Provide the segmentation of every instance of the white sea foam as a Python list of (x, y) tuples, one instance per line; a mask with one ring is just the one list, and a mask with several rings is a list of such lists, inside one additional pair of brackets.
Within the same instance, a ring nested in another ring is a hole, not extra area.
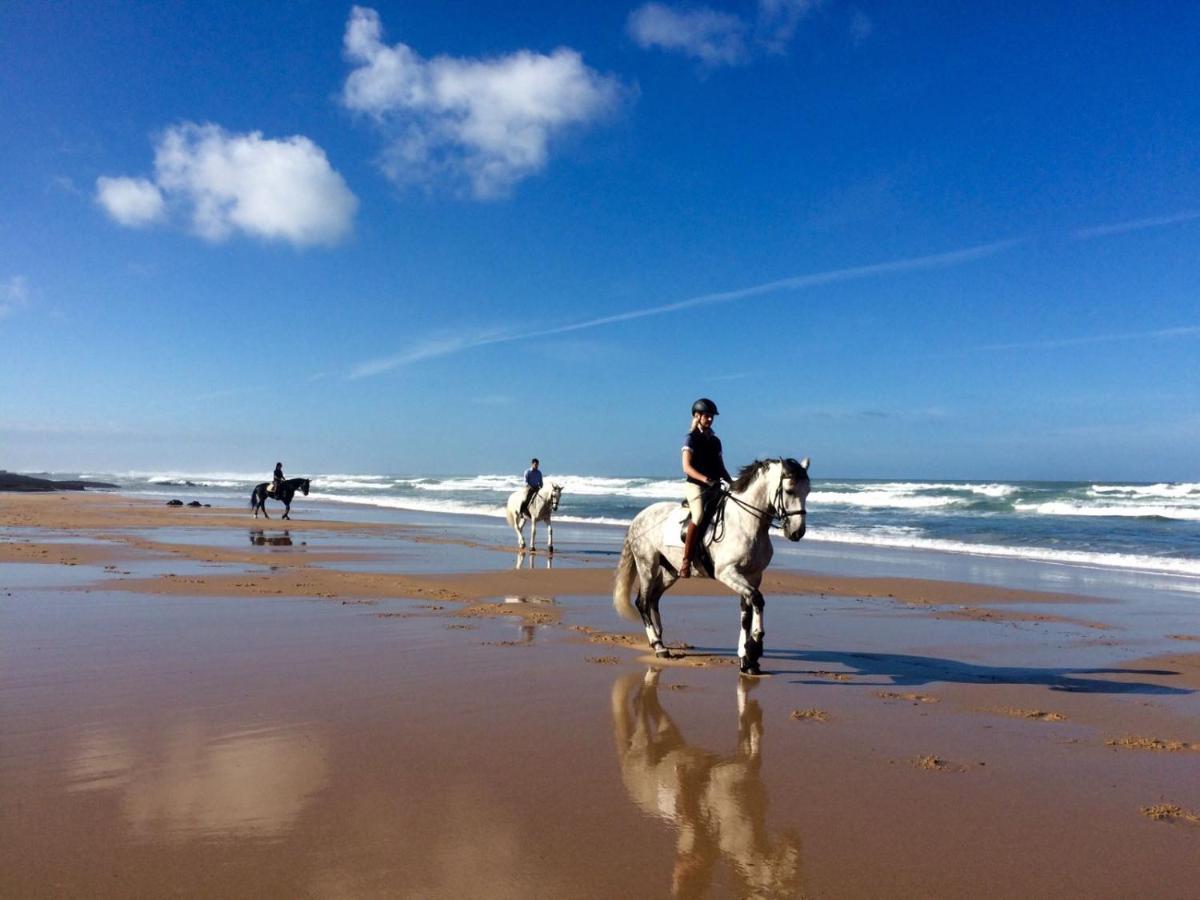
[(394, 489), (394, 485), (389, 481), (381, 483), (362, 480), (355, 480), (345, 479), (337, 480), (322, 476), (312, 478), (313, 484), (319, 484), (322, 488), (332, 490), (376, 490), (381, 491)]
[(1151, 485), (1109, 485), (1093, 484), (1089, 489), (1089, 495), (1108, 497), (1115, 495), (1122, 495), (1133, 498), (1157, 498), (1187, 500), (1200, 503), (1200, 483), (1159, 483)]
[(1004, 497), (1018, 492), (1019, 488), (1013, 485), (998, 483), (981, 484), (975, 483), (931, 482), (892, 482), (890, 483), (872, 483), (864, 485), (839, 485), (839, 487), (848, 487), (852, 489), (897, 492), (908, 494), (932, 492), (930, 491), (967, 493), (991, 497)]
[(1048, 501), (1039, 503), (1014, 503), (1016, 511), (1032, 512), (1042, 515), (1061, 516), (1108, 517), (1145, 518), (1162, 518), (1189, 521), (1200, 521), (1200, 508), (1164, 505), (1131, 504), (1123, 505), (1117, 504), (1097, 505), (1074, 501)]
[(416, 497), (385, 497), (372, 495), (354, 496), (328, 494), (312, 491), (309, 496), (310, 499), (331, 502), (366, 505), (387, 508), (426, 512), (434, 512), (463, 515), (473, 515), (504, 518), (505, 513), (504, 507), (485, 503), (469, 503), (453, 500), (427, 499)]
[(1061, 550), (1032, 547), (1014, 547), (880, 533), (876, 530), (860, 532), (838, 529), (809, 528), (803, 540), (913, 550), (922, 550), (990, 557), (1020, 559), (1085, 567), (1110, 568), (1146, 572), (1200, 577), (1200, 560), (1132, 554)]
[(809, 504), (843, 505), (867, 508), (887, 508), (928, 509), (958, 506), (966, 503), (966, 499), (940, 495), (924, 496), (909, 492), (893, 490), (864, 490), (849, 492), (820, 490), (809, 493)]

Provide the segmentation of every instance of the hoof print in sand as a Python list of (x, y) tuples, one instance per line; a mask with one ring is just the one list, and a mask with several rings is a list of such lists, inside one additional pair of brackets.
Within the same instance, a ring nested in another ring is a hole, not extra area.
[(1128, 749), (1158, 752), (1200, 751), (1200, 745), (1184, 741), (1142, 737), (1130, 736), (1105, 741), (1106, 746)]
[(814, 708), (801, 710), (797, 709), (792, 711), (790, 717), (795, 720), (802, 721), (813, 721), (823, 723), (829, 721), (829, 713), (823, 710)]
[(1178, 823), (1195, 826), (1200, 826), (1200, 816), (1185, 809), (1175, 804), (1162, 803), (1143, 807), (1140, 813), (1156, 821), (1162, 821), (1174, 824)]
[(939, 702), (938, 698), (917, 693), (903, 693), (888, 691), (877, 691), (875, 695), (880, 698), (886, 700), (903, 700), (914, 704), (929, 704)]

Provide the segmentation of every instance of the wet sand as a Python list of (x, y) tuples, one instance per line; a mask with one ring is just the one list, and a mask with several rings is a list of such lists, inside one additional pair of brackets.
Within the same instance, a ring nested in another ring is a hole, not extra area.
[(740, 678), (733, 657), (737, 601), (706, 580), (675, 588), (662, 603), (667, 637), (679, 654), (667, 662), (648, 659), (642, 634), (611, 611), (612, 556), (524, 555), (474, 540), (467, 528), (450, 534), (376, 523), (258, 520), (232, 509), (169, 509), (116, 496), (0, 496), (0, 848), (0, 896), (449, 896), (1194, 897), (1200, 868), (1200, 625), (1182, 631), (1176, 616), (1154, 631), (1153, 594), (1126, 602), (948, 582), (830, 576), (777, 569), (768, 574), (766, 678)]

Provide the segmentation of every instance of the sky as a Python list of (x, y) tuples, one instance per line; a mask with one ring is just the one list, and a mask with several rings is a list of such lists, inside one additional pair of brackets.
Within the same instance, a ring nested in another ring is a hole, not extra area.
[(15, 471), (175, 471), (302, 472), (519, 473), (536, 454), (550, 474), (674, 474), (694, 399), (711, 396), (730, 468), (762, 456), (811, 456), (813, 476), (1200, 482), (1200, 14), (1193, 3), (849, 3), (836, 0), (748, 0), (726, 3), (277, 2), (6, 2), (0, 5), (0, 467)]

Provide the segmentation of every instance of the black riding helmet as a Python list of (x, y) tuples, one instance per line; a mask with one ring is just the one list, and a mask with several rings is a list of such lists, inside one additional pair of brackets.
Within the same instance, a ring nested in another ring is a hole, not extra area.
[(710, 414), (716, 417), (719, 413), (716, 404), (711, 400), (707, 398), (700, 398), (693, 403), (692, 408), (692, 414)]

